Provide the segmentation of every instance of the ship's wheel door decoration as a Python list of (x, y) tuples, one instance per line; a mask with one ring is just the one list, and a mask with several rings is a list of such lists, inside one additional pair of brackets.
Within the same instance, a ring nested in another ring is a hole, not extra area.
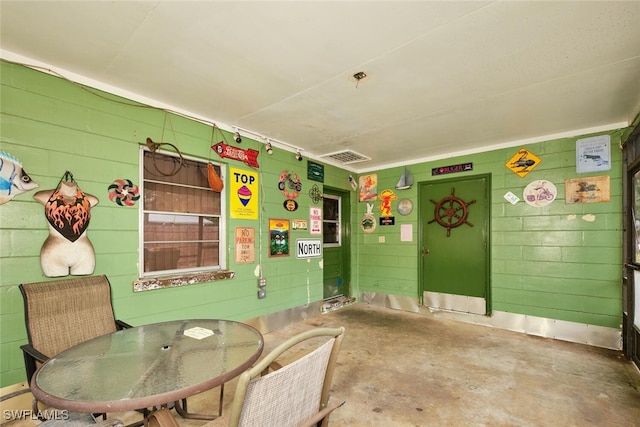
[(427, 223), (430, 224), (436, 222), (447, 229), (447, 237), (449, 237), (452, 228), (458, 227), (464, 224), (473, 227), (473, 224), (467, 220), (469, 212), (467, 207), (477, 201), (475, 199), (468, 202), (466, 202), (455, 196), (455, 188), (452, 187), (450, 195), (437, 202), (430, 198), (430, 201), (435, 204), (434, 213), (434, 219), (433, 219)]

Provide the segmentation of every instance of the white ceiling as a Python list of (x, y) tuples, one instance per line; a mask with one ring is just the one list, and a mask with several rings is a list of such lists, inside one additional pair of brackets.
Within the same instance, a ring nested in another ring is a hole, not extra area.
[[(598, 1), (206, 1), (0, 1), (0, 43), (2, 58), (47, 66), (71, 79), (211, 122), (229, 130), (234, 126), (253, 131), (264, 138), (302, 148), (305, 156), (321, 160), (325, 155), (349, 149), (372, 159), (344, 166), (357, 172), (560, 137), (628, 126), (640, 110), (640, 1)], [(369, 76), (357, 84), (352, 74), (363, 71)]]

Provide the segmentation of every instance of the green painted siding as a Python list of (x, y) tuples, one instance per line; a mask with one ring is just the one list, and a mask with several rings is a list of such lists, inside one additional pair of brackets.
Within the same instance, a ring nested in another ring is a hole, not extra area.
[[(491, 308), (495, 310), (616, 328), (621, 325), (622, 219), (622, 171), (620, 145), (623, 130), (611, 132), (612, 169), (604, 173), (576, 174), (575, 137), (526, 145), (527, 149), (541, 159), (541, 163), (523, 179), (504, 166), (520, 147), (512, 147), (489, 152), (408, 166), (416, 183), (411, 189), (396, 191), (398, 198), (411, 198), (416, 206), (413, 213), (405, 217), (395, 214), (396, 226), (377, 227), (372, 234), (358, 233), (358, 264), (354, 276), (360, 290), (419, 297), (419, 244), (417, 231), (418, 183), (477, 174), (491, 173), (491, 259), (490, 266)], [(565, 179), (609, 174), (611, 182), (611, 202), (592, 204), (565, 204)], [(551, 180), (558, 188), (558, 198), (551, 205), (540, 208), (532, 207), (522, 201), (513, 206), (502, 197), (510, 191), (522, 198), (523, 189), (532, 181), (539, 179)], [(378, 191), (394, 188), (403, 168), (369, 172), (378, 174)], [(473, 162), (474, 171), (434, 177), (430, 176), (433, 167)], [(400, 224), (413, 224), (414, 242), (399, 242)], [(366, 203), (357, 203), (358, 219), (366, 213)], [(586, 221), (581, 218), (587, 214), (595, 216), (595, 221)], [(375, 201), (374, 213), (379, 214), (380, 201)], [(379, 243), (379, 236), (385, 236), (385, 243)]]
[[(306, 162), (296, 162), (293, 153), (277, 149), (268, 157), (260, 143), (243, 137), (242, 148), (260, 149), (261, 221), (227, 220), (228, 268), (236, 273), (234, 279), (183, 287), (134, 293), (132, 283), (137, 278), (138, 246), (138, 206), (129, 209), (109, 202), (107, 188), (117, 178), (128, 178), (139, 184), (139, 146), (147, 137), (174, 143), (187, 155), (219, 161), (232, 168), (247, 169), (242, 163), (220, 159), (210, 151), (212, 126), (97, 91), (89, 90), (57, 77), (1, 61), (0, 66), (0, 149), (18, 157), (41, 190), (55, 187), (65, 170), (72, 171), (82, 190), (101, 199), (93, 211), (88, 235), (96, 250), (96, 274), (106, 274), (112, 283), (116, 317), (134, 324), (188, 317), (215, 317), (242, 320), (321, 300), (323, 275), (321, 259), (295, 260), (295, 253), (286, 258), (268, 258), (268, 218), (308, 219), (311, 200), (307, 193), (314, 183), (323, 189), (323, 184), (306, 179)], [(396, 215), (396, 226), (379, 226), (370, 235), (362, 232), (359, 225), (367, 206), (358, 202), (357, 193), (349, 190), (348, 171), (325, 164), (325, 185), (350, 191), (351, 292), (356, 296), (363, 290), (419, 298), (418, 183), (462, 176), (458, 173), (432, 178), (430, 168), (465, 162), (474, 162), (473, 174), (491, 174), (491, 306), (496, 310), (617, 328), (621, 325), (621, 225), (622, 221), (620, 137), (623, 131), (612, 132), (611, 203), (568, 205), (564, 203), (564, 180), (578, 176), (575, 172), (575, 137), (525, 146), (543, 160), (526, 178), (520, 178), (503, 166), (520, 147), (515, 147), (408, 166), (416, 181), (412, 189), (396, 191), (398, 198), (412, 198), (416, 208), (409, 216)], [(30, 191), (0, 206), (0, 387), (25, 380), (20, 344), (26, 343), (22, 303), (18, 283), (45, 280), (40, 269), (39, 250), (48, 233), (42, 206), (33, 199)], [(238, 226), (252, 226), (265, 237), (260, 242), (263, 274), (267, 279), (267, 299), (257, 300), (256, 264), (234, 264), (233, 230)], [(502, 198), (508, 190), (520, 196), (525, 186), (534, 179), (551, 179), (559, 190), (558, 200), (545, 208), (533, 208), (523, 202), (513, 206)], [(284, 197), (276, 187), (282, 170), (293, 170), (302, 178), (303, 188), (296, 213), (283, 210)], [(378, 171), (378, 190), (393, 189), (402, 171), (401, 166)], [(400, 224), (413, 224), (413, 241), (400, 242)], [(291, 231), (291, 239), (310, 237), (308, 231)], [(592, 223), (581, 218), (589, 213), (596, 218)], [(380, 201), (375, 201), (374, 214), (378, 219)]]
[[(134, 325), (169, 319), (209, 317), (243, 320), (322, 300), (322, 272), (321, 259), (297, 260), (294, 253), (285, 258), (268, 258), (268, 218), (308, 219), (311, 202), (308, 192), (312, 184), (317, 183), (322, 192), (323, 184), (306, 180), (306, 161), (296, 162), (293, 153), (275, 148), (272, 156), (267, 155), (260, 143), (243, 136), (242, 148), (259, 149), (262, 220), (227, 220), (227, 258), (229, 269), (235, 272), (234, 279), (196, 285), (134, 293), (132, 282), (138, 278), (138, 212), (141, 202), (134, 207), (121, 207), (109, 201), (107, 188), (115, 179), (126, 178), (139, 185), (139, 146), (148, 136), (154, 140), (175, 143), (183, 154), (226, 163), (228, 167), (249, 170), (243, 163), (221, 159), (211, 149), (211, 126), (94, 90), (81, 87), (63, 79), (1, 61), (0, 114), (0, 149), (17, 157), (40, 188), (20, 195), (0, 207), (0, 357), (1, 387), (23, 381), (25, 376), (20, 345), (26, 342), (22, 298), (17, 287), (19, 283), (46, 280), (40, 268), (39, 251), (49, 232), (42, 206), (32, 198), (36, 191), (54, 188), (66, 170), (71, 171), (82, 190), (98, 197), (101, 202), (92, 209), (88, 235), (96, 251), (96, 274), (106, 274), (111, 280), (116, 316)], [(256, 263), (235, 265), (233, 233), (238, 225), (256, 228), (256, 245), (262, 249), (263, 274), (267, 279), (267, 298), (258, 301), (256, 271), (261, 255), (256, 247)], [(284, 196), (276, 187), (282, 170), (293, 170), (302, 178), (303, 189), (298, 199), (299, 209), (292, 213), (283, 208)], [(350, 189), (346, 171), (327, 165), (325, 169), (325, 182), (335, 188)], [(311, 237), (308, 231), (291, 231), (291, 239)]]

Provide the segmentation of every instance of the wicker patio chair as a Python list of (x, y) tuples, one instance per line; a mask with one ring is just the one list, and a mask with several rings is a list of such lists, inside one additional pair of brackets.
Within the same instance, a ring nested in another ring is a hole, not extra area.
[[(22, 284), (19, 287), (24, 299), (25, 322), (28, 340), (28, 344), (22, 345), (27, 379), (29, 383), (38, 367), (51, 357), (77, 344), (96, 337), (130, 327), (127, 323), (115, 319), (112, 303), (110, 283), (105, 275), (97, 276), (80, 276), (68, 279)], [(37, 401), (33, 409), (37, 411)]]
[[(241, 374), (229, 414), (207, 423), (203, 427), (227, 426), (234, 427), (239, 426), (288, 427), (313, 426), (317, 425), (326, 426), (331, 412), (345, 403), (343, 401), (329, 396), (335, 364), (344, 334), (344, 328), (317, 328), (294, 336), (281, 344), (253, 367)], [(282, 365), (276, 360), (286, 351), (299, 344), (318, 337), (330, 338), (293, 362)], [(177, 427), (178, 424), (167, 409), (162, 409), (151, 414), (147, 419), (149, 427)]]
[[(328, 425), (328, 418), (332, 411), (343, 405), (344, 401), (329, 396), (333, 373), (345, 330), (341, 328), (318, 328), (301, 333), (287, 340), (273, 350), (253, 367), (242, 374), (239, 378), (231, 408), (228, 415), (209, 422), (205, 426), (210, 427), (227, 425), (233, 427), (239, 426), (290, 427), (319, 425), (324, 426)], [(316, 347), (293, 362), (282, 364), (276, 359), (292, 348), (302, 343)], [(319, 337), (327, 338), (324, 343), (318, 344), (318, 340), (308, 341)]]

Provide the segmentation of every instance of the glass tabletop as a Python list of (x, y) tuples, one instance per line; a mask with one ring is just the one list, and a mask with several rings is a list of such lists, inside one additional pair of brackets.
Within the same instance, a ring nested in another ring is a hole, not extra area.
[(251, 366), (259, 357), (263, 348), (263, 337), (257, 330), (242, 323), (224, 320), (201, 319), (165, 322), (126, 329), (84, 342), (65, 351), (50, 359), (38, 369), (32, 380), (32, 392), (37, 399), (55, 408), (84, 412), (116, 412), (147, 408), (176, 401), (215, 387), (233, 378)]

